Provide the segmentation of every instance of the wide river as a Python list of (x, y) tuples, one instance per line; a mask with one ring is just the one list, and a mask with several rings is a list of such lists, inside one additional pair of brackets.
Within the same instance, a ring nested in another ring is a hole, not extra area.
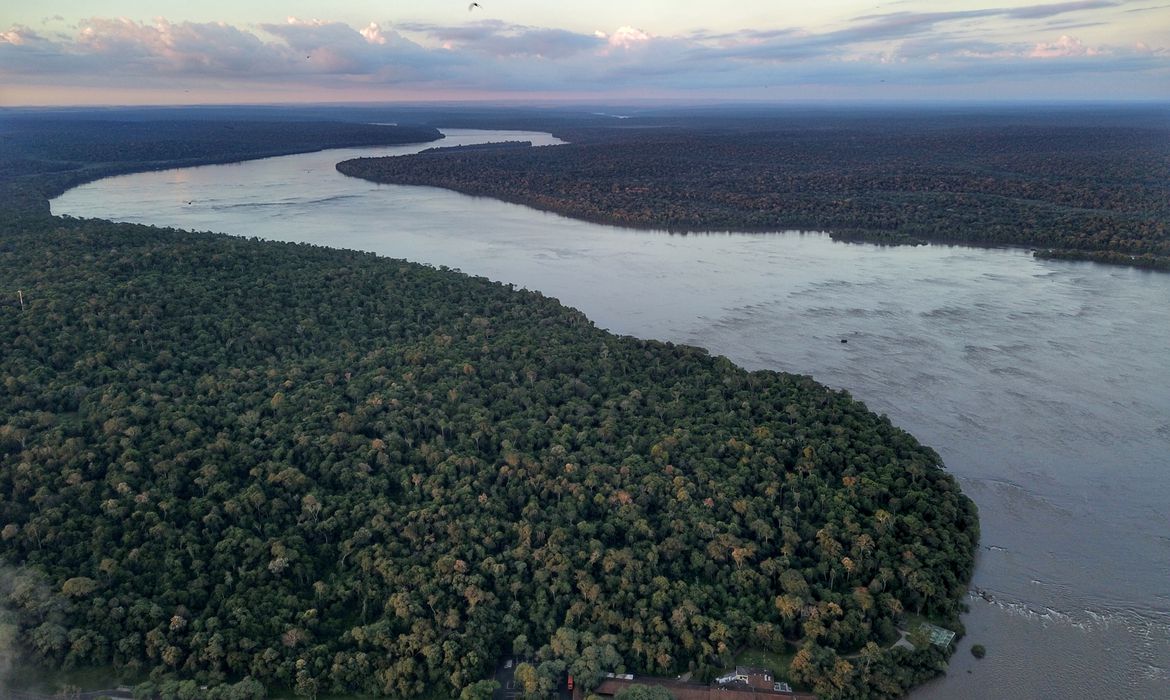
[[(964, 638), (945, 677), (915, 692), (914, 698), (1170, 698), (1170, 275), (1094, 264), (1036, 260), (1025, 250), (940, 246), (890, 248), (834, 242), (818, 233), (672, 235), (584, 223), (502, 202), (430, 188), (377, 185), (337, 174), (334, 163), (355, 156), (407, 154), (426, 147), (521, 139), (543, 145), (559, 143), (547, 134), (450, 130), (439, 144), (341, 150), (109, 178), (71, 190), (52, 202), (53, 212), (350, 248), (452, 268), (541, 291), (585, 312), (598, 324), (617, 333), (701, 345), (746, 367), (802, 372), (849, 392), (938, 450), (980, 510), (983, 535), (973, 583), (992, 599), (971, 595)], [(987, 658), (977, 662), (968, 651), (975, 642), (987, 646)]]

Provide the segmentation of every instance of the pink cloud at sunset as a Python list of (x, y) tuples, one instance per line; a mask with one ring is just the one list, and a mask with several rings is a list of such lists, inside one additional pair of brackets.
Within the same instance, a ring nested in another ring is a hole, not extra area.
[[(0, 34), (0, 104), (29, 104), (36, 100), (81, 104), (93, 99), (93, 89), (173, 96), (178, 89), (190, 102), (238, 91), (244, 100), (273, 93), (298, 101), (413, 98), (458, 99), (554, 95), (592, 99), (624, 95), (679, 98), (802, 99), (812, 94), (825, 99), (932, 99), (958, 95), (974, 99), (1025, 97), (1075, 99), (1086, 94), (1158, 100), (1170, 97), (1170, 51), (1139, 37), (1108, 43), (1084, 41), (1065, 18), (1115, 3), (1092, 0), (1010, 8), (861, 14), (833, 28), (814, 32), (798, 25), (727, 32), (695, 31), (662, 35), (631, 25), (585, 32), (484, 18), (455, 23), (371, 21), (353, 26), (339, 21), (297, 18), (249, 24), (93, 17), (66, 29), (38, 30), (16, 23)], [(971, 32), (972, 23), (991, 21), (1042, 23), (1030, 36), (993, 37)]]

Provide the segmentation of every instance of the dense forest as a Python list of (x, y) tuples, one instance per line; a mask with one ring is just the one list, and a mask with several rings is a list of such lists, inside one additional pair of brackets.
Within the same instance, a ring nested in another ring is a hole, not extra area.
[(474, 195), (490, 196), (594, 222), (680, 231), (723, 231), (828, 230), (838, 239), (893, 243), (935, 241), (1040, 247), (1056, 256), (1170, 269), (1170, 119), (1163, 111), (1117, 123), (1098, 123), (1095, 115), (1055, 113), (1049, 118), (975, 120), (941, 113), (912, 119), (899, 114), (874, 114), (872, 120), (792, 115), (724, 121), (647, 118), (622, 119), (620, 127), (559, 128), (558, 133), (573, 144), (535, 149), (468, 153), (438, 149), (404, 158), (358, 159), (338, 164), (340, 172), (380, 182), (439, 186)]
[[(53, 668), (106, 666), (155, 679), (230, 688), (223, 697), (256, 697), (269, 687), (312, 697), (325, 692), (480, 697), (500, 656), (528, 655), (541, 689), (570, 672), (586, 686), (602, 670), (709, 674), (745, 645), (780, 651), (797, 644), (792, 678), (828, 697), (892, 697), (941, 670), (942, 651), (886, 648), (906, 611), (955, 620), (972, 568), (978, 530), (975, 509), (931, 450), (848, 396), (799, 375), (745, 371), (700, 349), (612, 335), (546, 296), (450, 271), (360, 253), (99, 221), (52, 218), (42, 208), (11, 205), (0, 213), (0, 382), (0, 600), (26, 662)], [(56, 181), (34, 174), (2, 183), (29, 201)], [(145, 168), (165, 159), (148, 150), (138, 157)], [(174, 150), (198, 158), (199, 146)]]

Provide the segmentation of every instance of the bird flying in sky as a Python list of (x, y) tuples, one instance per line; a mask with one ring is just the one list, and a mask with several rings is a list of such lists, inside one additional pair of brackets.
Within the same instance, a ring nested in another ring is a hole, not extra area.
[(477, 2), (473, 2), (469, 4), (468, 9), (469, 12), (476, 8), (481, 8), (481, 5)]

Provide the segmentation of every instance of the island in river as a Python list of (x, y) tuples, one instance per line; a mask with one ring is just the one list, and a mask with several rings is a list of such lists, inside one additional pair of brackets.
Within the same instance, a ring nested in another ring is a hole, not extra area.
[[(8, 569), (2, 593), (23, 661), (60, 669), (96, 666), (222, 688), (220, 694), (287, 688), (299, 693), (458, 694), (489, 675), (496, 657), (529, 654), (544, 686), (569, 672), (586, 687), (605, 670), (711, 675), (744, 646), (795, 655), (790, 680), (827, 696), (891, 697), (942, 670), (946, 654), (932, 646), (890, 647), (905, 613), (928, 615), (956, 626), (979, 535), (976, 512), (934, 452), (848, 396), (799, 375), (741, 369), (698, 348), (614, 336), (550, 298), (458, 273), (360, 253), (91, 220), (62, 219), (28, 205), (5, 212), (0, 270), (20, 299), (0, 306), (0, 329), (9, 340), (0, 367), (6, 390), (0, 399), (0, 555)], [(47, 160), (30, 159), (25, 174), (7, 170), (5, 186), (32, 199), (62, 179)], [(267, 126), (233, 146), (241, 158), (265, 153)], [(116, 167), (160, 167), (167, 159), (146, 146)], [(200, 159), (206, 142), (190, 138), (181, 152)], [(107, 161), (93, 161), (82, 172), (101, 173)], [(126, 143), (141, 145), (130, 125)]]

